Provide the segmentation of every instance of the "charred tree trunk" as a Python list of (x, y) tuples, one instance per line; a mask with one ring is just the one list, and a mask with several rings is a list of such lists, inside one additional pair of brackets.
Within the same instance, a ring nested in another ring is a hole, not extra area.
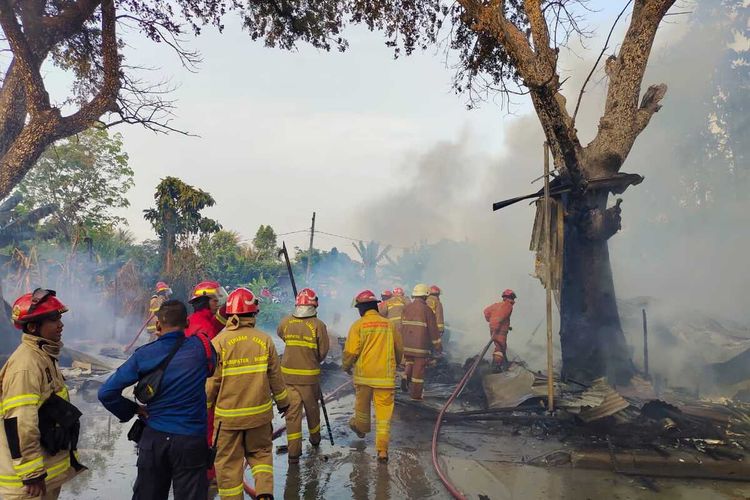
[(565, 201), (566, 210), (560, 309), (560, 334), (564, 376), (587, 381), (606, 375), (612, 382), (625, 384), (635, 372), (621, 326), (617, 305), (608, 247), (608, 239), (620, 228), (620, 211), (619, 204), (611, 208), (606, 207), (608, 192), (602, 191), (582, 195), (570, 195)]

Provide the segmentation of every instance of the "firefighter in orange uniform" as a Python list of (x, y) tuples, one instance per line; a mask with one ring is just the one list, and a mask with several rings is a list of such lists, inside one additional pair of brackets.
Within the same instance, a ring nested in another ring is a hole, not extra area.
[(424, 377), (427, 363), (433, 351), (438, 355), (442, 353), (442, 344), (438, 330), (435, 315), (426, 303), (429, 292), (427, 285), (419, 284), (414, 287), (412, 295), (413, 301), (404, 308), (402, 318), (402, 332), (404, 344), (405, 370), (405, 377), (402, 381), (402, 390), (409, 390), (411, 399), (421, 401), (423, 397)]
[(150, 334), (149, 341), (153, 341), (155, 339), (156, 327), (156, 311), (158, 311), (162, 303), (169, 299), (172, 294), (172, 291), (168, 284), (162, 281), (156, 283), (154, 294), (150, 298), (147, 315), (150, 319), (147, 324), (147, 332)]
[(243, 483), (245, 460), (249, 464), (255, 483), (256, 499), (273, 499), (273, 465), (272, 442), (273, 396), (280, 414), (284, 415), (289, 407), (288, 393), (281, 372), (281, 365), (273, 342), (267, 334), (255, 328), (256, 316), (259, 310), (257, 299), (249, 289), (239, 288), (231, 293), (227, 300), (227, 327), (213, 339), (212, 343), (220, 358), (214, 374), (206, 383), (207, 405), (215, 410), (215, 438), (217, 442), (216, 466), (219, 497), (223, 500), (244, 498)]
[[(440, 299), (441, 289), (436, 285), (432, 285), (430, 288), (430, 295), (427, 297), (426, 302), (435, 315), (438, 330), (442, 339), (445, 331), (444, 316), (443, 305)], [(447, 341), (447, 338), (443, 343), (444, 345)]]
[(302, 450), (302, 413), (303, 407), (308, 426), (310, 443), (317, 447), (321, 441), (321, 434), (319, 400), (321, 396), (320, 383), (320, 364), (329, 351), (329, 339), (325, 323), (317, 318), (318, 297), (313, 290), (306, 288), (299, 292), (295, 302), (295, 310), (293, 314), (282, 319), (277, 329), (277, 334), (286, 343), (281, 362), (281, 369), (289, 394), (291, 405), (286, 415), (288, 451), (289, 463), (298, 463)]
[(349, 421), (350, 428), (362, 439), (371, 429), (371, 404), (375, 404), (376, 436), (375, 442), (379, 461), (384, 462), (388, 461), (388, 447), (390, 432), (390, 423), (394, 406), (396, 367), (401, 361), (403, 353), (403, 344), (400, 334), (393, 324), (378, 313), (378, 301), (373, 292), (366, 290), (355, 296), (354, 305), (358, 310), (361, 317), (351, 325), (344, 349), (342, 367), (348, 373), (353, 373), (353, 380), (355, 387), (355, 414)]
[(493, 356), (493, 363), (495, 371), (502, 371), (507, 361), (507, 339), (508, 333), (511, 329), (510, 324), (510, 320), (513, 309), (515, 303), (516, 295), (514, 291), (510, 289), (506, 289), (502, 294), (502, 302), (495, 303), (485, 308), (484, 313), (485, 320), (489, 323), (491, 337), (495, 345)]
[[(7, 500), (58, 499), (63, 484), (85, 469), (77, 460), (76, 445), (78, 440), (80, 412), (69, 401), (68, 390), (57, 363), (63, 345), (61, 340), (63, 331), (62, 314), (69, 311), (52, 290), (37, 289), (32, 293), (28, 293), (17, 299), (13, 306), (12, 317), (15, 327), (23, 330), (22, 341), (0, 371), (0, 397), (4, 427), (0, 432), (0, 497)], [(59, 421), (55, 417), (63, 414), (67, 417)]]
[(385, 305), (383, 309), (385, 313), (384, 316), (391, 321), (399, 332), (401, 332), (402, 311), (409, 301), (405, 296), (403, 288), (397, 287), (393, 289), (393, 296), (384, 302)]
[(386, 304), (389, 299), (393, 297), (393, 292), (390, 290), (384, 290), (381, 294), (381, 301), (378, 305), (378, 311), (381, 316), (387, 317), (387, 304)]

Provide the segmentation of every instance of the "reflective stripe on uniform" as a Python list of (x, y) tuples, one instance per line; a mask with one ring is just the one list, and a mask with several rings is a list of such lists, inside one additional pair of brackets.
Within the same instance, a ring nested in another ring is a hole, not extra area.
[(444, 324), (440, 323), (437, 324), (438, 328), (442, 329), (444, 328)]
[(393, 317), (387, 318), (392, 321), (397, 320), (401, 320), (401, 316), (396, 316), (398, 317)]
[(373, 387), (385, 387), (390, 388), (395, 386), (395, 378), (383, 379), (385, 378), (373, 378), (354, 375), (354, 383), (356, 384), (365, 385)]
[(309, 432), (312, 434), (316, 433), (320, 433), (321, 427), (319, 423), (318, 425), (311, 429), (309, 429)]
[(23, 394), (20, 395), (4, 399), (1, 404), (3, 413), (10, 409), (22, 406), (29, 405), (38, 405), (41, 399), (40, 395), (36, 394)]
[(262, 464), (252, 466), (251, 471), (253, 475), (254, 476), (258, 474), (263, 473), (273, 474), (273, 467), (272, 465)]
[(218, 488), (218, 494), (223, 497), (226, 496), (237, 496), (243, 494), (243, 485), (241, 482), (239, 485), (231, 488)]
[(281, 369), (283, 374), (292, 375), (312, 376), (320, 374), (320, 368), (312, 369), (298, 369), (290, 368), (282, 366)]
[(318, 345), (314, 342), (310, 342), (301, 340), (287, 340), (286, 343), (287, 346), (292, 346), (305, 347), (313, 349), (317, 349)]
[(414, 378), (413, 379), (412, 377), (411, 382), (417, 384), (422, 384), (424, 383), (424, 379)]
[(268, 363), (264, 363), (260, 364), (250, 365), (231, 367), (226, 367), (222, 369), (222, 376), (230, 376), (253, 373), (263, 373), (267, 371), (268, 367)]
[(355, 419), (361, 422), (365, 423), (369, 423), (370, 419), (370, 412), (366, 413), (357, 411), (355, 413)]
[(282, 392), (276, 395), (274, 395), (274, 400), (278, 402), (278, 401), (283, 400), (283, 399), (288, 397), (288, 393), (286, 388)]
[(43, 457), (40, 457), (19, 465), (13, 465), (13, 468), (17, 474), (22, 475), (27, 474), (39, 468), (44, 468)]
[(441, 344), (441, 339), (436, 339), (438, 340), (433, 340), (432, 343), (434, 345)]
[[(70, 457), (69, 455), (60, 461), (46, 468), (46, 481), (48, 482), (65, 473), (71, 466), (70, 461)], [(29, 472), (19, 472), (17, 476), (0, 475), (0, 486), (22, 488), (24, 485), (22, 481), (22, 475)], [(40, 462), (43, 469), (44, 467), (43, 459), (41, 457), (23, 465), (27, 465), (33, 463)]]
[(226, 409), (218, 407), (215, 408), (215, 415), (221, 417), (238, 417), (258, 415), (266, 412), (271, 411), (273, 403), (270, 399), (267, 403), (257, 406), (242, 408)]
[(61, 390), (56, 392), (57, 395), (67, 401), (69, 401), (69, 392), (67, 386), (63, 386)]
[(416, 321), (407, 320), (403, 320), (401, 325), (410, 326), (414, 326), (427, 327), (427, 323), (426, 322)]
[(293, 441), (291, 440), (301, 439), (303, 434), (301, 433), (303, 432), (300, 432), (296, 433), (288, 433), (287, 436), (287, 441)]
[(376, 424), (376, 434), (388, 434), (390, 430), (390, 421), (377, 421)]
[(405, 353), (425, 354), (429, 354), (430, 352), (429, 350), (423, 349), (412, 348), (408, 347), (404, 347), (403, 349)]

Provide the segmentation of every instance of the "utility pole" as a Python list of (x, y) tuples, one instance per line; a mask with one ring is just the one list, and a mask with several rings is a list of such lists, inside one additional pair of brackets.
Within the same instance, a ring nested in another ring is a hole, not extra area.
[(306, 277), (306, 284), (309, 285), (310, 283), (310, 277), (312, 264), (313, 250), (313, 245), (315, 229), (315, 224), (316, 214), (317, 213), (313, 212), (310, 236), (309, 250), (307, 262)]
[(648, 338), (648, 333), (647, 314), (645, 309), (646, 308), (642, 309), (643, 333), (643, 347), (644, 365), (644, 369), (646, 378), (650, 379), (649, 368)]
[(553, 345), (552, 340), (552, 272), (551, 267), (552, 263), (551, 240), (551, 210), (549, 180), (549, 145), (545, 141), (544, 146), (544, 219), (545, 241), (544, 245), (545, 265), (546, 310), (547, 336), (547, 381), (548, 403), (548, 412), (554, 411), (553, 357), (552, 352)]

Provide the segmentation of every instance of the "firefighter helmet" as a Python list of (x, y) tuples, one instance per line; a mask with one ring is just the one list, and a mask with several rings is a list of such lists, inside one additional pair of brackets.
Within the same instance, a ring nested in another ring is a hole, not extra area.
[(393, 289), (393, 295), (399, 297), (403, 297), (405, 293), (404, 292), (403, 288), (399, 287), (397, 287)]
[(353, 303), (353, 307), (357, 307), (355, 306), (368, 303), (376, 303), (380, 302), (371, 290), (364, 290), (357, 295), (354, 299)]
[(220, 297), (220, 289), (221, 287), (219, 283), (215, 281), (203, 281), (194, 286), (191, 295), (191, 297), (188, 302), (191, 303), (203, 297), (207, 297), (219, 299)]
[(255, 296), (252, 291), (246, 288), (238, 288), (228, 295), (226, 307), (226, 313), (229, 315), (238, 315), (252, 313), (256, 313), (259, 311), (258, 300)]
[(430, 294), (439, 296), (441, 293), (441, 289), (436, 285), (432, 285), (430, 288)]
[(430, 288), (425, 284), (416, 284), (412, 292), (412, 297), (427, 297), (430, 293)]
[(318, 306), (318, 298), (316, 294), (311, 288), (305, 288), (299, 292), (296, 298), (295, 305), (298, 306)]
[(390, 298), (393, 296), (393, 292), (390, 290), (383, 290), (385, 291), (381, 292), (381, 299), (386, 300), (389, 298)]
[(157, 293), (164, 292), (170, 292), (171, 294), (171, 289), (168, 284), (162, 281), (160, 281), (156, 283), (155, 290)]
[(43, 320), (58, 314), (63, 314), (69, 310), (56, 296), (56, 291), (38, 288), (34, 292), (25, 294), (18, 298), (14, 303), (12, 309), (12, 320), (16, 329), (23, 329), (23, 325), (30, 322), (39, 321)]
[(509, 298), (514, 299), (517, 297), (515, 293), (512, 289), (507, 289), (502, 292), (502, 298)]

